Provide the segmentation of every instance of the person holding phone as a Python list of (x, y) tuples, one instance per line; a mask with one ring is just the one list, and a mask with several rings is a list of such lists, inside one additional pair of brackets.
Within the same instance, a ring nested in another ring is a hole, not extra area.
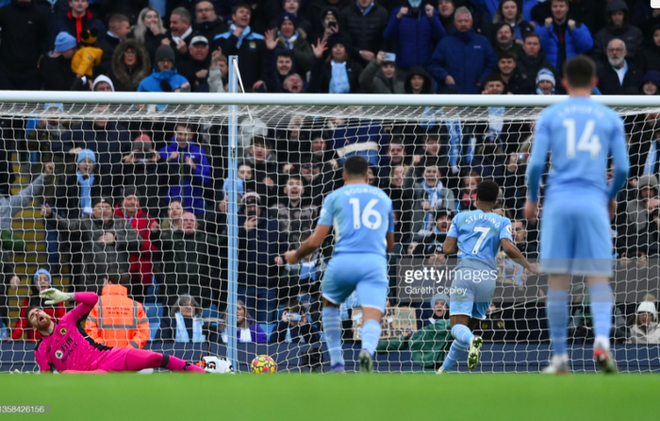
[(282, 317), (275, 330), (271, 336), (270, 343), (303, 343), (312, 344), (320, 342), (319, 329), (317, 325), (312, 323), (305, 307), (301, 305), (296, 300), (292, 300), (284, 310)]

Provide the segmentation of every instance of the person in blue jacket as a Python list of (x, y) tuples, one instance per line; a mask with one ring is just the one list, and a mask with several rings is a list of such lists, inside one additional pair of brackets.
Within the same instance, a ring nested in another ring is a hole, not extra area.
[(473, 23), (472, 16), (469, 10), (464, 7), (459, 7), (454, 14), (454, 30), (438, 43), (427, 71), (437, 80), (440, 90), (453, 89), (459, 94), (479, 94), (482, 86), (486, 79), (493, 71), (497, 64), (497, 59), (494, 51), (488, 39), (482, 35), (476, 33), (472, 27)]
[(155, 63), (153, 73), (142, 80), (139, 85), (137, 91), (141, 92), (145, 91), (150, 92), (186, 92), (190, 90), (190, 84), (185, 77), (178, 74), (175, 68), (175, 53), (169, 45), (162, 45), (156, 50), (155, 57)]
[(410, 7), (406, 6), (397, 8), (393, 11), (384, 32), (384, 40), (389, 43), (397, 43), (396, 58), (396, 64), (399, 69), (408, 69), (415, 66), (427, 66), (435, 47), (440, 40), (446, 36), (446, 32), (440, 21), (438, 11), (428, 3), (422, 7), (422, 0), (407, 0)]
[(551, 0), (551, 5), (552, 17), (547, 17), (543, 25), (536, 26), (536, 31), (540, 38), (542, 50), (546, 53), (546, 59), (557, 69), (561, 71), (563, 63), (577, 55), (589, 53), (593, 46), (593, 40), (589, 30), (586, 25), (569, 18), (568, 14), (569, 10), (569, 0)]

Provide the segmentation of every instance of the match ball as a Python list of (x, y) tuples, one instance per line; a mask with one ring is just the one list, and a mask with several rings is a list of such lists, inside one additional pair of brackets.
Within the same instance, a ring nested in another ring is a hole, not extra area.
[(250, 367), (250, 371), (257, 374), (266, 373), (275, 373), (277, 369), (277, 365), (271, 357), (267, 355), (261, 355), (254, 358), (251, 363)]

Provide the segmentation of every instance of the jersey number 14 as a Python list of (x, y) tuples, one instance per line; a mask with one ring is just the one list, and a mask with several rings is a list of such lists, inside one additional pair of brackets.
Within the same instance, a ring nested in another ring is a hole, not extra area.
[(353, 223), (354, 229), (359, 229), (363, 225), (367, 228), (374, 230), (377, 230), (382, 224), (382, 215), (373, 207), (378, 203), (378, 199), (372, 199), (368, 202), (361, 215), (360, 210), (360, 203), (358, 198), (351, 198), (349, 201), (353, 208)]
[(567, 157), (571, 159), (576, 157), (576, 151), (589, 151), (592, 159), (597, 159), (600, 151), (602, 147), (598, 136), (593, 134), (596, 125), (596, 121), (592, 119), (588, 120), (580, 137), (576, 144), (576, 123), (574, 119), (565, 119), (562, 124), (566, 129), (566, 139), (567, 143), (566, 152)]

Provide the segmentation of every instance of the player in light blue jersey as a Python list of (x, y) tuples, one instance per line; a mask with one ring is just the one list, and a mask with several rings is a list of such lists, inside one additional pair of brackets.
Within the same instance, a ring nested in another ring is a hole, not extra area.
[(388, 294), (387, 255), (394, 248), (394, 225), (392, 201), (381, 189), (368, 185), (368, 163), (362, 156), (352, 156), (345, 161), (343, 175), (345, 186), (328, 195), (324, 202), (316, 230), (297, 250), (286, 252), (285, 257), (290, 264), (295, 264), (319, 247), (334, 227), (335, 242), (334, 253), (325, 272), (322, 285), (323, 305), (322, 313), (324, 334), (331, 360), (331, 370), (337, 372), (345, 371), (341, 347), (341, 329), (340, 306), (355, 289), (363, 311), (362, 350), (359, 355), (360, 371), (371, 372), (373, 368), (372, 358), (381, 333), (381, 321)]
[(450, 318), (454, 340), (447, 356), (438, 372), (440, 374), (448, 371), (468, 353), (467, 364), (470, 371), (477, 366), (479, 359), (479, 352), (483, 342), (483, 338), (473, 335), (472, 330), (477, 326), (478, 321), (486, 318), (486, 313), (491, 303), (498, 275), (496, 256), (500, 248), (515, 262), (534, 273), (538, 272), (536, 265), (530, 265), (513, 243), (511, 223), (509, 219), (492, 212), (496, 205), (500, 187), (494, 181), (486, 180), (478, 184), (476, 206), (477, 210), (459, 213), (454, 217), (443, 246), (443, 253), (448, 254), (458, 253), (459, 264), (452, 272), (452, 294), (450, 302)]
[[(551, 363), (543, 372), (557, 374), (569, 373), (567, 338), (569, 314), (569, 302), (568, 289), (571, 275), (587, 276), (595, 332), (594, 359), (604, 372), (617, 372), (616, 364), (610, 352), (610, 337), (613, 301), (613, 293), (608, 281), (612, 274), (612, 238), (610, 234), (610, 222), (616, 208), (616, 196), (628, 177), (629, 163), (622, 119), (612, 110), (590, 99), (592, 88), (597, 83), (595, 62), (584, 56), (577, 56), (565, 63), (563, 84), (571, 98), (545, 109), (537, 119), (532, 151), (527, 172), (528, 194), (524, 215), (531, 221), (536, 220), (540, 180), (550, 152), (552, 165), (546, 184), (540, 230), (540, 264), (543, 271), (550, 274), (546, 307), (553, 352)], [(611, 184), (607, 183), (608, 161), (611, 155), (614, 165), (614, 178)]]

